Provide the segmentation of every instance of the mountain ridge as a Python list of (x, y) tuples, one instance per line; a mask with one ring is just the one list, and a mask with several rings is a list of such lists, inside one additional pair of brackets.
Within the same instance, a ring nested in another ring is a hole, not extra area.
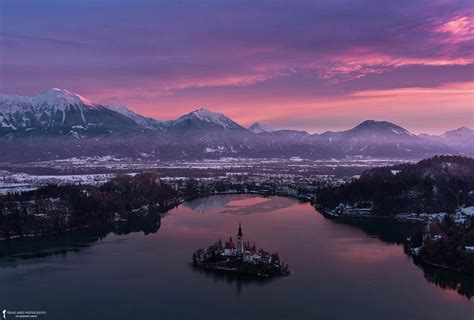
[(254, 131), (244, 127), (225, 115), (205, 108), (199, 108), (174, 120), (162, 121), (144, 116), (120, 105), (100, 104), (67, 90), (54, 88), (33, 97), (26, 97), (0, 94), (0, 140), (4, 145), (7, 152), (0, 156), (0, 161), (16, 159), (23, 153), (28, 154), (28, 158), (49, 158), (64, 157), (66, 153), (73, 155), (82, 155), (111, 154), (119, 156), (140, 157), (145, 156), (160, 159), (175, 159), (237, 157), (298, 157), (311, 159), (351, 157), (420, 158), (437, 154), (474, 154), (470, 149), (473, 140), (470, 129), (464, 128), (449, 131), (443, 136), (418, 136), (393, 123), (386, 121), (367, 120), (348, 130), (335, 132), (327, 131), (320, 134), (310, 134), (304, 131), (286, 129), (282, 130), (269, 130), (256, 121), (253, 126)]

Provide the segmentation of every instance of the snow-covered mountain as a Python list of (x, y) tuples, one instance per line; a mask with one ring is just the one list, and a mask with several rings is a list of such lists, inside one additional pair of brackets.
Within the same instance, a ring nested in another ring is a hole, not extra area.
[(248, 128), (249, 130), (255, 133), (266, 133), (276, 131), (274, 130), (268, 126), (265, 125), (259, 122), (255, 122), (250, 126)]
[(448, 131), (441, 135), (435, 135), (421, 134), (420, 137), (434, 141), (439, 142), (456, 149), (467, 155), (474, 156), (474, 130), (466, 127), (460, 127), (460, 128)]
[(166, 130), (163, 135), (167, 142), (169, 152), (175, 154), (177, 158), (187, 157), (212, 158), (224, 156), (236, 156), (248, 153), (256, 145), (252, 138), (254, 134), (223, 114), (214, 112), (204, 108), (200, 108), (182, 116), (176, 120), (168, 121)]
[(121, 105), (105, 105), (106, 108), (119, 113), (134, 121), (138, 125), (143, 128), (155, 130), (153, 129), (163, 129), (167, 125), (165, 122), (152, 118), (143, 116), (139, 114), (132, 111), (125, 106)]
[(217, 130), (230, 131), (234, 130), (243, 131), (247, 131), (246, 129), (235, 122), (223, 114), (214, 112), (204, 108), (200, 108), (182, 116), (176, 120), (169, 122), (170, 129), (173, 131), (182, 131), (191, 132), (211, 130)]
[(10, 95), (0, 95), (0, 129), (3, 133), (36, 131), (47, 132), (56, 132), (78, 134), (78, 132), (84, 133), (88, 131), (92, 131), (96, 133), (102, 132), (132, 130), (136, 130), (140, 129), (140, 125), (131, 117), (106, 106), (94, 103), (86, 98), (64, 89), (53, 88), (33, 97), (26, 97)]
[(256, 122), (248, 130), (223, 114), (201, 108), (170, 121), (161, 121), (143, 116), (123, 106), (98, 104), (67, 90), (54, 88), (33, 97), (0, 95), (0, 161), (21, 161), (79, 156), (111, 155), (122, 157), (151, 157), (157, 159), (186, 159), (232, 157), (296, 157), (312, 159), (340, 158), (350, 156), (405, 158), (421, 158), (437, 154), (456, 154), (472, 148), (473, 135), (470, 129), (462, 128), (448, 132), (440, 137), (416, 136), (400, 126), (384, 121), (367, 120), (349, 130), (337, 132), (326, 132), (318, 135), (296, 130), (272, 130)]

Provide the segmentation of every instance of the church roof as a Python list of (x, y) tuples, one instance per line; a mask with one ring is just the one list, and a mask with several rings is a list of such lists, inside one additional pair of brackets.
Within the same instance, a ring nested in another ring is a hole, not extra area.
[(225, 247), (225, 249), (235, 249), (236, 247), (233, 241), (232, 240), (228, 242), (226, 242)]

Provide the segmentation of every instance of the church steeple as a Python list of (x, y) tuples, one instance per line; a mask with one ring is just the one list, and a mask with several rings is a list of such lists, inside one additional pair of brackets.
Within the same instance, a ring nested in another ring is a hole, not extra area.
[(241, 226), (240, 222), (237, 236), (237, 249), (240, 254), (243, 254), (243, 242), (242, 240), (243, 236)]

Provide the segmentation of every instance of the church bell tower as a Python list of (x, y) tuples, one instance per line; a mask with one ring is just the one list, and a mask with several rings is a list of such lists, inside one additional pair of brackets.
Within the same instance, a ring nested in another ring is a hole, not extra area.
[(240, 222), (237, 236), (237, 249), (240, 254), (243, 254), (243, 242), (242, 240), (243, 236), (241, 226)]

